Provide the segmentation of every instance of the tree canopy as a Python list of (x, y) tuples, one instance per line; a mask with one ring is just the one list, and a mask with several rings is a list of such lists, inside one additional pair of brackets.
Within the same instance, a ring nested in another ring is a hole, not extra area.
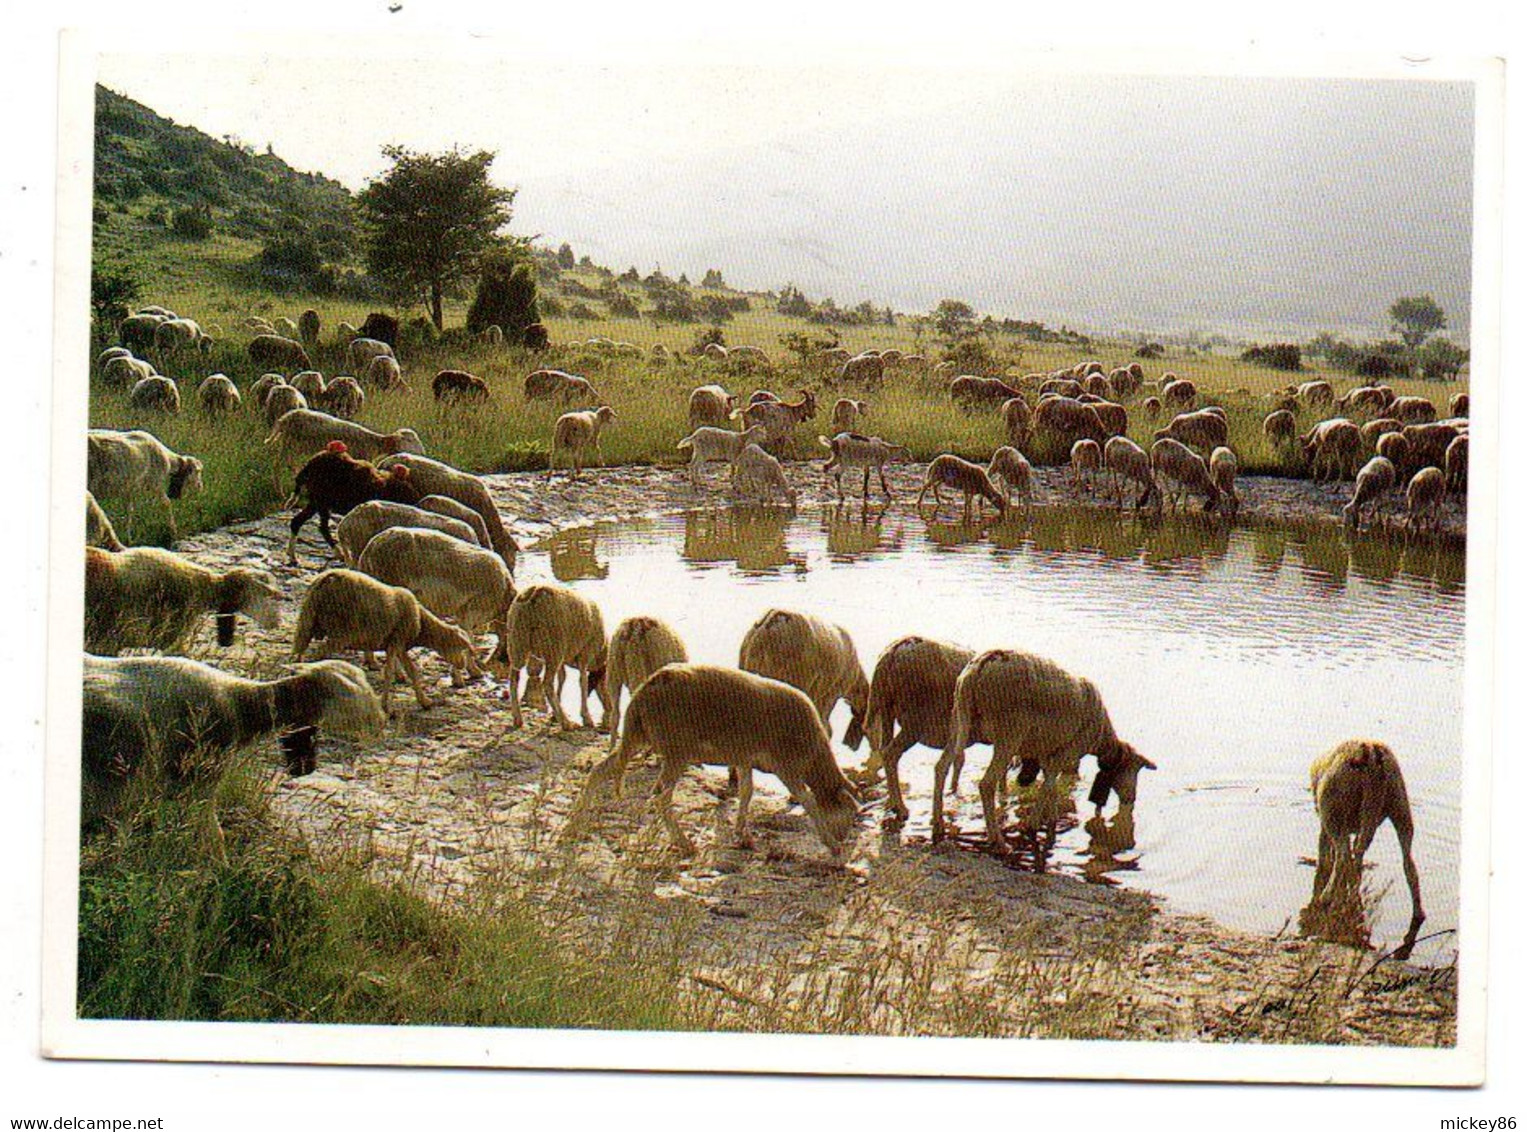
[(1400, 335), (1406, 346), (1412, 350), (1417, 350), (1430, 334), (1446, 328), (1447, 324), (1445, 313), (1430, 295), (1399, 298), (1388, 310), (1393, 330)]
[(502, 244), (498, 232), (509, 223), (515, 191), (492, 185), (488, 172), (496, 156), (491, 150), (466, 153), (456, 148), (441, 154), (416, 153), (400, 145), (383, 147), (393, 167), (373, 181), (356, 197), (368, 231), (367, 267), (401, 298), (426, 300), (436, 329), (443, 329), (444, 295), (478, 273), (483, 256)]

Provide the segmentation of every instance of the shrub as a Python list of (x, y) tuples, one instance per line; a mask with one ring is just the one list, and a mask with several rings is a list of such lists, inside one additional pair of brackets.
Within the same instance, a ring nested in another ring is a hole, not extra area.
[(567, 311), (567, 317), (577, 320), (597, 320), (600, 315), (587, 304), (581, 301), (572, 304)]
[(514, 254), (500, 254), (486, 261), (479, 277), (477, 291), (467, 315), (467, 329), (476, 335), (491, 325), (500, 325), (511, 345), (518, 343), (526, 327), (539, 321), (536, 272), (533, 264)]
[(714, 344), (725, 346), (725, 336), (723, 330), (718, 326), (711, 325), (698, 330), (689, 349), (691, 353), (697, 355), (703, 354), (707, 346)]
[(1148, 342), (1138, 345), (1133, 353), (1135, 357), (1148, 360), (1159, 359), (1165, 355), (1165, 348), (1162, 344), (1154, 342)]
[(634, 300), (623, 292), (620, 292), (606, 300), (611, 317), (630, 318), (640, 318), (640, 308)]
[(1284, 371), (1298, 371), (1302, 369), (1301, 350), (1299, 345), (1292, 343), (1280, 343), (1276, 344), (1251, 346), (1240, 355), (1242, 360)]
[(175, 235), (184, 239), (203, 240), (211, 236), (213, 229), (213, 221), (210, 207), (206, 205), (183, 207), (173, 214), (170, 226)]

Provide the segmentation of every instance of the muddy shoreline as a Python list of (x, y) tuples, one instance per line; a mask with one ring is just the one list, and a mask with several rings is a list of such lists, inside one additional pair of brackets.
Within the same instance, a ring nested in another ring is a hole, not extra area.
[[(732, 846), (720, 772), (691, 772), (679, 786), (675, 808), (701, 850), (693, 860), (678, 859), (642, 818), (651, 769), (633, 768), (623, 800), (607, 805), (579, 838), (559, 842), (572, 802), (607, 739), (591, 731), (559, 732), (538, 713), (513, 732), (497, 690), (484, 683), (450, 691), (443, 667), (431, 656), (421, 662), (438, 702), (423, 711), (399, 688), (399, 718), (367, 749), (328, 742), (317, 773), (301, 779), (276, 778), (277, 809), (314, 844), (364, 845), (379, 874), (401, 877), (439, 901), (474, 901), (486, 889), (524, 896), (549, 910), (572, 936), (601, 944), (631, 931), (666, 939), (701, 998), (715, 1000), (708, 1024), (743, 1029), (819, 1029), (870, 1032), (1418, 1045), (1451, 1045), (1456, 1027), (1456, 971), (1377, 961), (1379, 954), (1286, 935), (1260, 936), (1174, 912), (1149, 894), (1053, 873), (1022, 873), (954, 841), (932, 847), (870, 825), (863, 830), (848, 870), (832, 870), (801, 813), (761, 798), (752, 848)], [(572, 527), (743, 501), (727, 493), (719, 465), (696, 493), (684, 469), (639, 467), (590, 470), (581, 479), (533, 473), (484, 477), (522, 546)], [(193, 653), (242, 674), (269, 675), (285, 658), (302, 590), (319, 569), (338, 564), (309, 528), (297, 569), (285, 565), (286, 515), (275, 515), (184, 539), (178, 550), (211, 566), (255, 565), (273, 575), (287, 597), (286, 626), (266, 634), (245, 624), (233, 649), (217, 650), (207, 629)], [(1350, 486), (1246, 476), (1240, 482), (1243, 522), (1266, 518), (1339, 525)], [(804, 508), (836, 502), (816, 463), (787, 466)], [(1066, 469), (1038, 469), (1039, 502), (1077, 503)], [(910, 509), (923, 469), (911, 464), (890, 470), (896, 507)], [(1443, 537), (1462, 538), (1463, 502), (1449, 500)], [(844, 987), (871, 986), (847, 1011)], [(915, 985), (921, 1012), (909, 1013), (904, 1001)], [(959, 508), (946, 504), (941, 521), (956, 522)]]

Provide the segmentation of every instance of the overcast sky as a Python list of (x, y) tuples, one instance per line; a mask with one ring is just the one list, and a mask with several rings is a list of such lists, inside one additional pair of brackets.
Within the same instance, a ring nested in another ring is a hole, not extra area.
[(770, 289), (792, 280), (812, 294), (926, 310), (944, 296), (966, 297), (985, 310), (1095, 329), (1222, 330), (1245, 333), (1380, 332), (1387, 303), (1401, 293), (1432, 292), (1467, 334), (1474, 98), (1469, 83), (1104, 75), (1032, 70), (801, 69), (717, 67), (553, 67), (481, 53), (458, 58), (111, 55), (100, 59), (99, 81), (184, 124), (274, 150), (299, 169), (319, 170), (357, 189), (383, 168), (382, 144), (497, 150), (496, 178), (520, 189), (513, 229), (569, 242), (612, 266), (696, 273), (715, 265), (735, 284)]

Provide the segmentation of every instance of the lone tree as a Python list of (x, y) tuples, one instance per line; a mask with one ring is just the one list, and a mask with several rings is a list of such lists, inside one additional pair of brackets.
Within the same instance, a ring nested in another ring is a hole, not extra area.
[(92, 267), (91, 278), (91, 307), (99, 338), (108, 339), (118, 323), (128, 315), (130, 306), (139, 298), (142, 289), (140, 281), (125, 267), (118, 266)]
[(1413, 351), (1419, 348), (1429, 334), (1446, 328), (1447, 323), (1444, 311), (1430, 295), (1399, 298), (1389, 309), (1389, 314), (1394, 331), (1399, 334), (1407, 347)]
[(932, 321), (939, 334), (951, 345), (963, 338), (977, 332), (976, 315), (974, 310), (968, 303), (953, 299), (945, 299), (940, 302), (932, 314)]
[(368, 229), (367, 269), (402, 297), (426, 299), (436, 330), (443, 330), (443, 301), (446, 294), (477, 273), (483, 256), (498, 245), (497, 234), (510, 220), (515, 191), (494, 186), (487, 176), (496, 154), (485, 150), (469, 154), (456, 149), (440, 154), (420, 154), (396, 145), (384, 147), (383, 154), (393, 162), (392, 168), (366, 186), (357, 199)]

